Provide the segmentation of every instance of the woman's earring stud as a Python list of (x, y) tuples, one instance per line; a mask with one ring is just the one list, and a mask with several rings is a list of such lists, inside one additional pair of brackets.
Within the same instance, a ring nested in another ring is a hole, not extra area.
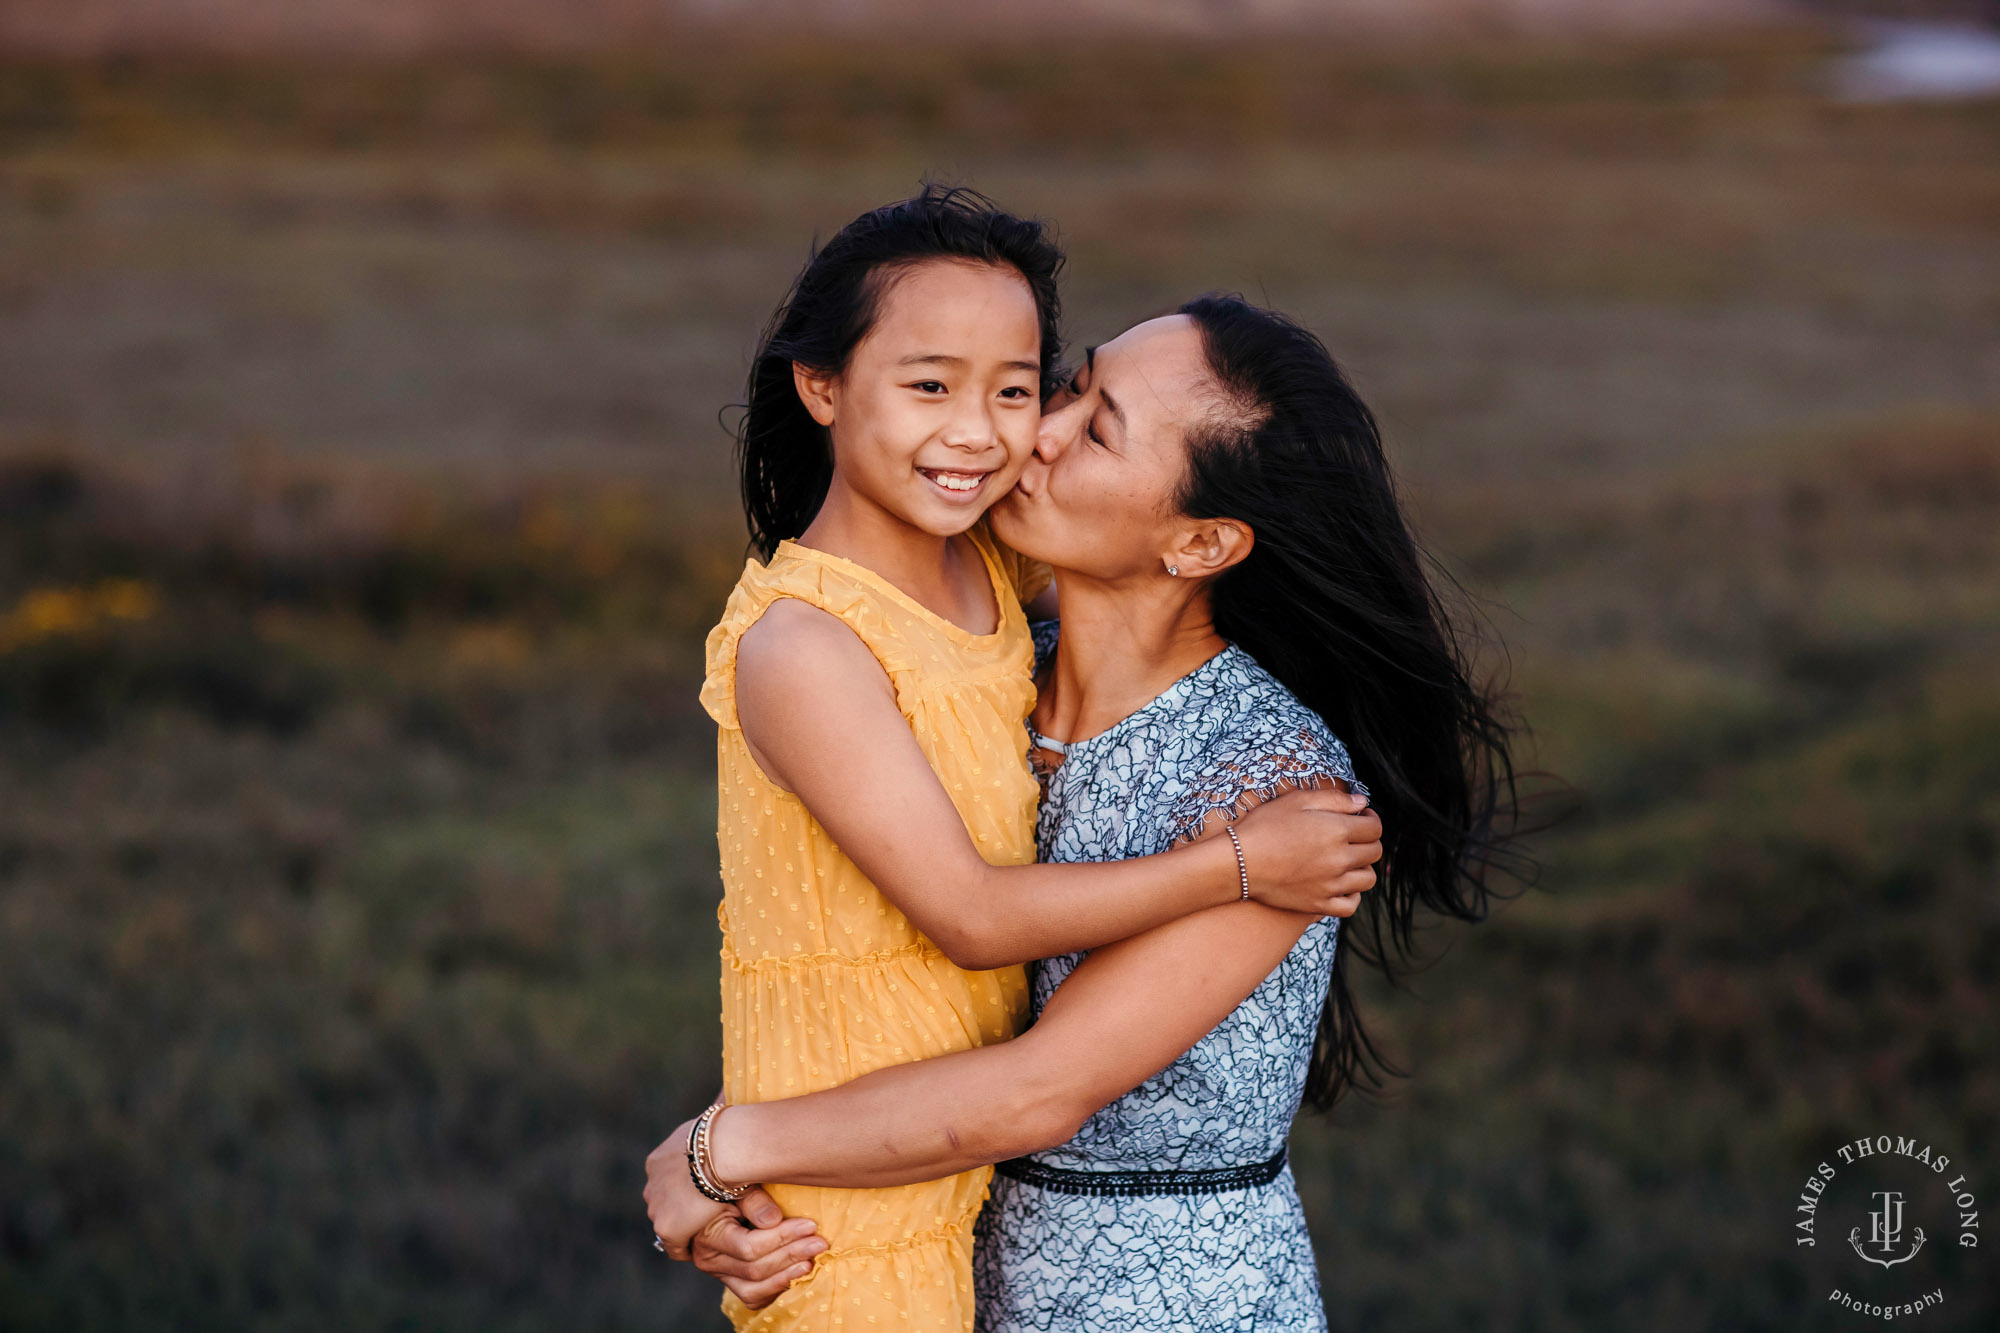
[(1178, 577), (1178, 569), (1177, 565), (1169, 565), (1167, 571), (1170, 576)]

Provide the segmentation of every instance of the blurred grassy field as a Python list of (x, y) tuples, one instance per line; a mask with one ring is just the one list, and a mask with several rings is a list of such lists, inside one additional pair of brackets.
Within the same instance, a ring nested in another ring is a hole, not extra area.
[[(1826, 1316), (1789, 1239), (1795, 1185), (1836, 1143), (1878, 1130), (1926, 1136), (1988, 1171), (2000, 1106), (1992, 1042), (2000, 905), (2000, 106), (1839, 106), (1818, 95), (1824, 38), (1780, 33), (1722, 43), (1369, 55), (1301, 49), (697, 53), (677, 63), (0, 67), (0, 1322), (13, 1329), (717, 1327), (712, 1292), (650, 1251), (637, 1201), (639, 1159), (715, 1080), (711, 729), (694, 702), (701, 640), (743, 558), (720, 426), (754, 333), (814, 234), (940, 169), (1062, 223), (1080, 342), (1213, 286), (1245, 289), (1312, 321), (1379, 407), (1424, 536), (1486, 605), (1544, 764), (1578, 784), (1584, 811), (1542, 845), (1547, 890), (1435, 942), (1446, 956), (1408, 992), (1365, 998), (1416, 1077), (1383, 1106), (1354, 1101), (1294, 1139), (1336, 1329), (1806, 1329)], [(1971, 1329), (1997, 1312), (1991, 1266), (1943, 1246), (1950, 1302), (1932, 1322)]]

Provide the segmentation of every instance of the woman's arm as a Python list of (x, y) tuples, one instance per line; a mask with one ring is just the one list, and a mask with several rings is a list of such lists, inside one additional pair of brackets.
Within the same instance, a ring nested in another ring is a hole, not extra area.
[[(736, 709), (752, 756), (769, 779), (795, 794), (865, 875), (957, 965), (977, 971), (1099, 946), (1239, 898), (1238, 866), (1227, 839), (1203, 842), (1150, 857), (1104, 864), (992, 866), (981, 854), (899, 710), (889, 678), (867, 647), (837, 617), (788, 598), (775, 604), (742, 636), (736, 670)], [(1380, 822), (1359, 797), (1331, 790), (1301, 791), (1246, 815), (1238, 824), (1254, 897), (1275, 907), (1320, 915), (1356, 887), (1379, 852)]]
[(859, 1189), (924, 1181), (1062, 1144), (1095, 1112), (1158, 1073), (1215, 1028), (1280, 964), (1315, 917), (1242, 903), (1202, 911), (1093, 952), (1063, 982), (1031, 1028), (1013, 1041), (884, 1069), (811, 1096), (732, 1107), (715, 1122), (713, 1141), (715, 1168), (723, 1178)]
[[(927, 1180), (1067, 1142), (1090, 1115), (1164, 1068), (1215, 1028), (1276, 968), (1316, 916), (1240, 903), (1197, 913), (1091, 953), (1060, 986), (1032, 1028), (1012, 1041), (874, 1072), (834, 1089), (796, 1098), (730, 1107), (712, 1125), (713, 1164), (724, 1180), (761, 1180), (852, 1189)], [(657, 1229), (679, 1251), (692, 1242), (697, 1260), (753, 1305), (772, 1299), (824, 1245), (796, 1219), (785, 1221), (761, 1190), (744, 1200), (743, 1211), (761, 1230), (752, 1231), (695, 1192), (679, 1153), (685, 1127), (649, 1160), (648, 1208)], [(1351, 917), (1372, 877), (1337, 903), (1331, 915)], [(1220, 831), (1218, 815), (1202, 836)]]

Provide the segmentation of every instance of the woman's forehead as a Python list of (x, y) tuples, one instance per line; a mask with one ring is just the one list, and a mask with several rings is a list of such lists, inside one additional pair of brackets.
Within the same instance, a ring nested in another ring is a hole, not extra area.
[(1194, 335), (1197, 329), (1190, 317), (1180, 314), (1171, 314), (1143, 321), (1128, 328), (1106, 343), (1100, 345), (1096, 350), (1101, 354), (1114, 352), (1122, 356), (1130, 356), (1148, 349), (1156, 349), (1163, 343), (1170, 345), (1179, 339)]
[(1178, 417), (1187, 413), (1211, 376), (1197, 326), (1185, 315), (1172, 315), (1143, 322), (1093, 350), (1091, 361), (1098, 388), (1117, 392), (1130, 409)]

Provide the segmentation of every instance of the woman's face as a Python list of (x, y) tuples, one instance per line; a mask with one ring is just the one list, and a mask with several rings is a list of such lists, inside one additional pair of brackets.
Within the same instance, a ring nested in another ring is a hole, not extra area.
[(962, 261), (934, 260), (888, 275), (873, 325), (838, 376), (826, 380), (795, 367), (798, 391), (815, 418), (832, 430), (837, 484), (925, 532), (947, 537), (965, 530), (1012, 485), (1033, 449), (1040, 410), (1041, 333), (1038, 307), (1025, 277), (1011, 268)]
[(1175, 498), (1186, 469), (1186, 435), (1207, 408), (1213, 382), (1197, 326), (1186, 316), (1174, 315), (1142, 323), (1091, 351), (1073, 381), (1044, 407), (1034, 452), (1014, 488), (991, 511), (994, 534), (1019, 552), (1066, 572), (1107, 581), (1158, 576), (1186, 521), (1176, 511)]

